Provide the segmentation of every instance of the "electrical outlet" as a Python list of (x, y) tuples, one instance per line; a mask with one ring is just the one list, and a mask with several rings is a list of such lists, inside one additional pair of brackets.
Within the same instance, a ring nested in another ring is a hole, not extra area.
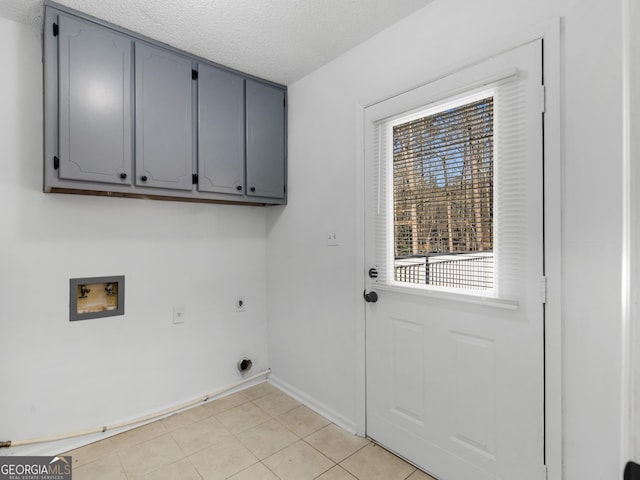
[(330, 231), (327, 235), (327, 246), (338, 246), (340, 245), (337, 232), (335, 231)]
[(185, 322), (185, 312), (184, 307), (180, 306), (174, 306), (173, 309), (173, 324), (181, 324)]
[(243, 296), (240, 296), (235, 298), (235, 307), (237, 312), (244, 312), (246, 308), (246, 304), (245, 300)]

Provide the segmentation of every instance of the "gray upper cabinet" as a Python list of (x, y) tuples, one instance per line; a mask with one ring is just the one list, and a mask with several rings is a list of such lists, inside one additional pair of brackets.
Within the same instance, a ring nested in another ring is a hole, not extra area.
[(246, 171), (247, 195), (280, 199), (285, 199), (285, 184), (286, 168), (285, 159), (286, 155), (285, 146), (285, 117), (286, 107), (284, 90), (270, 85), (247, 79), (246, 84)]
[(58, 19), (59, 40), (58, 44), (59, 66), (59, 178), (106, 183), (129, 184), (131, 180), (132, 136), (132, 40), (103, 28), (59, 14)]
[(199, 107), (198, 138), (198, 191), (216, 192), (240, 195), (245, 193), (244, 182), (245, 170), (244, 119), (244, 78), (230, 72), (201, 63), (198, 68), (198, 103)]
[(193, 158), (193, 84), (191, 60), (160, 48), (137, 42), (135, 48), (136, 100), (136, 185), (183, 190), (192, 190)]
[(44, 192), (52, 192), (263, 205), (286, 203), (286, 87), (258, 79), (193, 56), (47, 0), (45, 4), (44, 34)]

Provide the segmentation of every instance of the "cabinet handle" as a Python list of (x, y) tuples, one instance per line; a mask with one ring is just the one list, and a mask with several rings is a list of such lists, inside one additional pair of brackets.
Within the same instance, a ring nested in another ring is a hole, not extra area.
[(127, 174), (125, 173), (121, 173), (120, 176), (120, 178), (124, 180), (125, 179), (127, 178)]
[(144, 176), (140, 176), (142, 177), (140, 178), (142, 182), (146, 182), (148, 179), (149, 178), (145, 175), (142, 175)]
[(256, 191), (255, 187), (251, 187), (250, 190), (251, 192), (255, 192)]
[(239, 191), (243, 190), (242, 189), (242, 186), (239, 185), (235, 188)]

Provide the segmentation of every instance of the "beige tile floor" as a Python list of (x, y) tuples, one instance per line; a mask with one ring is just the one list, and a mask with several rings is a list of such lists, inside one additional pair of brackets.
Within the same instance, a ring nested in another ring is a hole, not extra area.
[(315, 413), (268, 383), (262, 383), (251, 388), (205, 404), (64, 454), (73, 456), (73, 480), (224, 480), (434, 480), (433, 478), (368, 440), (350, 434)]

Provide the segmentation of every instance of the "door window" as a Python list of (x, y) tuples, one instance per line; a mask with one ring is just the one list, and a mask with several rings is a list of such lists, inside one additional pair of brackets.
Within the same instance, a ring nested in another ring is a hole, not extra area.
[(449, 292), (496, 298), (511, 301), (521, 296), (524, 288), (521, 274), (526, 256), (522, 248), (528, 227), (521, 220), (526, 215), (527, 205), (522, 194), (526, 181), (526, 150), (528, 141), (523, 129), (527, 111), (521, 107), (524, 97), (519, 73), (510, 73), (480, 86), (471, 86), (417, 107), (408, 100), (406, 108), (372, 122), (369, 140), (374, 162), (373, 214), (376, 224), (375, 253), (378, 285)]

